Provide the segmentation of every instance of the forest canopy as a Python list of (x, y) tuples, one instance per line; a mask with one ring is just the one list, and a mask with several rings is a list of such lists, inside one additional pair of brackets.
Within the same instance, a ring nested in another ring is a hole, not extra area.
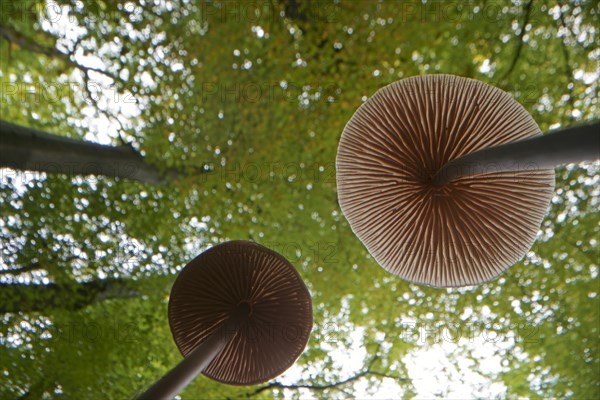
[[(249, 387), (225, 386), (200, 376), (181, 395), (182, 399), (218, 398), (477, 397), (551, 397), (600, 398), (598, 249), (600, 192), (598, 163), (557, 167), (555, 196), (534, 245), (525, 258), (495, 280), (476, 287), (437, 289), (406, 283), (380, 268), (351, 230), (338, 205), (335, 182), (335, 156), (341, 132), (354, 111), (380, 87), (409, 76), (444, 73), (477, 79), (505, 90), (529, 111), (544, 133), (598, 118), (598, 2), (498, 1), (236, 1), (106, 1), (0, 1), (0, 149), (15, 160), (30, 156), (28, 167), (0, 168), (0, 398), (124, 399), (144, 389), (181, 359), (170, 333), (166, 314), (169, 291), (179, 270), (204, 249), (230, 239), (254, 240), (284, 255), (298, 270), (312, 295), (315, 326), (309, 344), (293, 368), (270, 383)], [(11, 147), (11, 125), (26, 129), (31, 138), (25, 147)], [(78, 163), (67, 164), (65, 147)]]

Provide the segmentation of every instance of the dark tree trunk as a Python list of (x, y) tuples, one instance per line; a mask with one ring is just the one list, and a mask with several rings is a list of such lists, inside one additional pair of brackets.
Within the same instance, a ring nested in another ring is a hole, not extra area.
[(58, 285), (53, 283), (45, 285), (35, 284), (0, 284), (0, 313), (7, 313), (45, 311), (58, 308), (68, 310), (76, 310), (106, 299), (115, 298), (126, 298), (135, 297), (140, 294), (128, 280), (109, 279), (80, 283), (75, 283), (64, 285)]
[(101, 175), (134, 180), (154, 184), (164, 181), (157, 168), (145, 162), (142, 156), (129, 146), (113, 147), (60, 136), (13, 124), (0, 120), (0, 167), (7, 167), (15, 169), (72, 175)]

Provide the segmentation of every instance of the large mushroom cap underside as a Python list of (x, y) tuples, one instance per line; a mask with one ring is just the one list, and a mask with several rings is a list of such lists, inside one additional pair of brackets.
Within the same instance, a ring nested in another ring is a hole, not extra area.
[(172, 289), (169, 304), (169, 321), (174, 339), (181, 353), (186, 356), (213, 333), (217, 331), (240, 304), (247, 303), (250, 309), (250, 316), (238, 329), (223, 349), (202, 373), (208, 377), (223, 383), (239, 385), (250, 385), (267, 381), (279, 375), (293, 364), (306, 346), (312, 327), (312, 308), (310, 294), (296, 270), (284, 257), (256, 243), (247, 241), (230, 241), (211, 248), (194, 259), (181, 271)]
[(447, 75), (431, 75), (405, 79), (384, 87), (358, 109), (344, 129), (340, 142), (336, 162), (338, 195), (341, 208), (352, 229), (378, 263), (387, 270), (408, 281), (438, 287), (453, 287), (479, 284), (493, 279), (524, 256), (533, 243), (552, 196), (554, 188), (554, 173), (552, 169), (534, 170), (534, 166), (517, 172), (494, 172), (493, 165), (483, 173), (462, 177), (441, 186), (433, 185), (432, 178), (446, 162), (482, 149), (523, 139), (540, 134), (538, 126), (525, 109), (508, 94), (496, 88), (475, 80)]

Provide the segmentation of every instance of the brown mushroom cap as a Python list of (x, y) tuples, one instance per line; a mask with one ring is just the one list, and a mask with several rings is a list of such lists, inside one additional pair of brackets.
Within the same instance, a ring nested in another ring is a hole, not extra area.
[(463, 177), (440, 186), (433, 185), (432, 178), (446, 162), (481, 149), (527, 138), (541, 133), (536, 123), (523, 107), (508, 94), (496, 88), (475, 80), (447, 75), (431, 75), (408, 78), (384, 87), (358, 109), (344, 129), (340, 142), (336, 161), (338, 194), (340, 206), (352, 229), (378, 263), (387, 270), (408, 281), (438, 287), (449, 287), (479, 284), (495, 278), (524, 256), (533, 243), (552, 196), (554, 188), (554, 169), (547, 169), (512, 172), (489, 172)]
[(223, 383), (239, 385), (249, 385), (264, 382), (276, 377), (292, 365), (306, 346), (312, 327), (312, 308), (310, 294), (295, 268), (284, 257), (271, 250), (251, 241), (229, 241), (205, 251), (185, 266), (174, 283), (169, 303), (169, 322), (174, 339), (181, 353), (186, 356), (221, 326), (239, 304), (246, 303), (250, 308), (250, 317), (242, 324), (223, 349), (202, 373), (208, 377)]

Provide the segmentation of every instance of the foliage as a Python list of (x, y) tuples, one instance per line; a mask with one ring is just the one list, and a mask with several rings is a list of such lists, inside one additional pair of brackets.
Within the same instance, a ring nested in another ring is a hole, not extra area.
[[(2, 119), (72, 137), (133, 146), (160, 169), (179, 168), (187, 174), (161, 187), (99, 177), (50, 176), (3, 171), (0, 195), (2, 258), (0, 286), (58, 284), (66, 289), (109, 278), (130, 281), (136, 296), (96, 296), (85, 307), (70, 309), (46, 305), (46, 309), (3, 314), (0, 352), (1, 398), (126, 398), (148, 385), (180, 360), (165, 319), (168, 291), (177, 271), (200, 250), (227, 239), (253, 239), (274, 249), (292, 261), (306, 281), (313, 297), (316, 326), (308, 348), (298, 361), (301, 371), (288, 386), (313, 385), (315, 389), (251, 388), (225, 386), (198, 377), (181, 398), (197, 398), (311, 396), (323, 398), (352, 395), (361, 381), (369, 382), (367, 394), (389, 379), (374, 373), (342, 385), (316, 389), (348, 378), (327, 350), (351, 351), (351, 332), (365, 332), (358, 344), (369, 355), (352, 369), (358, 374), (371, 361), (373, 370), (396, 378), (398, 386), (394, 397), (411, 397), (416, 389), (406, 358), (432, 346), (455, 341), (457, 369), (469, 359), (479, 373), (505, 385), (507, 397), (600, 397), (598, 327), (598, 166), (558, 168), (556, 196), (531, 253), (497, 280), (478, 287), (440, 290), (408, 284), (381, 270), (352, 233), (336, 202), (334, 161), (340, 132), (356, 108), (379, 88), (398, 79), (419, 74), (446, 73), (476, 78), (507, 90), (531, 112), (543, 131), (597, 117), (598, 5), (590, 0), (560, 4), (516, 1), (428, 2), (335, 1), (239, 2), (64, 1), (27, 1), (10, 3), (0, 15), (0, 72)], [(502, 358), (501, 369), (487, 373), (466, 332), (471, 332)], [(457, 334), (462, 340), (440, 336), (444, 327)], [(486, 388), (473, 388), (472, 396), (487, 397)], [(418, 328), (435, 332), (419, 340)]]

